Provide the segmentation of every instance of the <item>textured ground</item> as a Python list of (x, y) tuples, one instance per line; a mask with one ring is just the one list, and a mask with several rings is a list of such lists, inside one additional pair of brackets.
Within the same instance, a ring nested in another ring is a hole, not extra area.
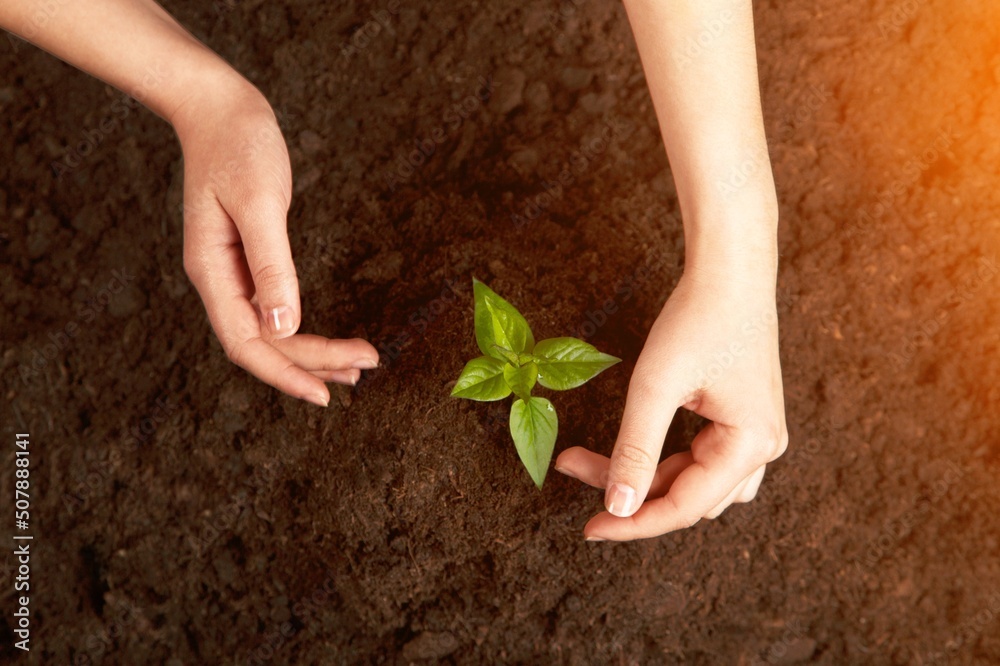
[[(304, 330), (372, 339), (383, 352), (383, 367), (323, 410), (277, 395), (226, 362), (181, 267), (181, 154), (169, 127), (106, 87), (14, 39), (0, 44), (0, 177), (4, 470), (13, 470), (13, 432), (33, 434), (35, 663), (91, 664), (514, 662), (531, 663), (997, 663), (1000, 659), (1000, 441), (1000, 285), (997, 169), (1000, 150), (1000, 9), (988, 2), (835, 0), (756, 3), (764, 106), (782, 211), (782, 346), (791, 448), (770, 472), (757, 500), (684, 532), (629, 545), (583, 543), (581, 526), (599, 507), (600, 495), (554, 474), (539, 494), (519, 465), (504, 428), (504, 407), (449, 400), (446, 387), (473, 352), (470, 277), (477, 274), (520, 308), (542, 337), (576, 332), (626, 361), (578, 391), (556, 397), (563, 421), (559, 448), (579, 443), (610, 452), (630, 371), (649, 326), (681, 270), (683, 248), (675, 195), (628, 24), (619, 3), (581, 0), (552, 15), (550, 3), (357, 3), (169, 0), (166, 7), (262, 88), (278, 112), (290, 147), (297, 186), (289, 224), (306, 304)], [(12, 557), (0, 569), (2, 655), (12, 657)], [(401, 166), (417, 143), (440, 130), (446, 139), (418, 169)], [(564, 192), (538, 199), (566, 164), (579, 165)], [(684, 418), (667, 439), (682, 447), (698, 424)], [(611, 297), (620, 307), (598, 327), (587, 317)], [(487, 102), (479, 101), (480, 76), (497, 83)], [(0, 495), (12, 498), (13, 472), (3, 471)], [(372, 10), (390, 26), (374, 29)]]

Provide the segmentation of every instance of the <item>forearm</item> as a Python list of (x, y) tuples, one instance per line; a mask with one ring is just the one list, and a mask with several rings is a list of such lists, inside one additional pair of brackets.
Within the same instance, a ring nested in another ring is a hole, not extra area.
[(755, 268), (771, 269), (776, 263), (777, 203), (762, 120), (751, 0), (625, 0), (668, 155), (684, 219), (688, 265), (708, 266), (735, 262), (752, 263)]
[(245, 84), (239, 75), (213, 52), (195, 39), (153, 0), (4, 0), (0, 5), (0, 27), (20, 36), (65, 61), (126, 92), (169, 121), (186, 101), (199, 95)]

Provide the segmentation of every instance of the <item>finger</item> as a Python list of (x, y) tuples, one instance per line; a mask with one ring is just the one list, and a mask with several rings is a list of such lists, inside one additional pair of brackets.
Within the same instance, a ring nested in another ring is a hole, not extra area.
[[(225, 346), (230, 360), (266, 383), (288, 394), (324, 407), (328, 406), (330, 398), (329, 392), (323, 381), (300, 367), (262, 338), (257, 337)], [(247, 308), (252, 311), (252, 307), (247, 302)]]
[[(556, 463), (556, 471), (581, 481), (591, 486), (602, 489), (606, 487), (610, 462), (609, 458), (581, 447), (574, 447), (561, 453)], [(690, 452), (683, 452), (669, 457), (658, 466), (646, 497), (658, 497), (664, 495), (679, 473), (693, 461)]]
[(740, 483), (727, 495), (725, 499), (710, 510), (704, 517), (710, 519), (715, 519), (731, 505), (743, 491), (748, 483), (749, 479), (746, 479)]
[(360, 378), (360, 370), (354, 369), (348, 370), (326, 370), (310, 371), (310, 373), (325, 382), (331, 382), (351, 386), (355, 386)]
[(263, 192), (254, 195), (231, 211), (231, 216), (239, 230), (246, 259), (255, 288), (261, 318), (266, 328), (274, 338), (280, 339), (293, 335), (298, 328), (300, 320), (299, 286), (287, 233), (287, 201), (283, 197)]
[(749, 481), (740, 495), (735, 501), (739, 503), (744, 503), (752, 501), (756, 496), (765, 474), (766, 469), (766, 465), (763, 465), (751, 476)]
[(607, 475), (611, 460), (606, 456), (598, 454), (583, 447), (572, 447), (560, 453), (555, 464), (556, 471), (594, 487), (602, 489), (606, 487)]
[(248, 299), (249, 278), (242, 266), (242, 253), (237, 245), (215, 247), (212, 262), (196, 261), (186, 262), (190, 276), (204, 303), (211, 323), (230, 360), (266, 383), (288, 394), (322, 406), (329, 404), (329, 392), (322, 380), (299, 367), (285, 355), (260, 338), (260, 323), (257, 311)]
[(369, 343), (362, 339), (330, 339), (316, 335), (300, 334), (272, 342), (274, 346), (299, 366), (310, 371), (329, 370), (372, 369), (378, 366), (379, 352)]
[(585, 536), (614, 540), (625, 540), (651, 537), (692, 526), (724, 500), (759, 464), (752, 462), (742, 453), (747, 447), (739, 447), (718, 424), (711, 423), (697, 435), (692, 445), (693, 462), (681, 471), (664, 496), (646, 501), (634, 515), (628, 518), (618, 518), (607, 512), (595, 516), (585, 527)]
[(641, 355), (630, 384), (621, 426), (611, 459), (604, 505), (612, 515), (623, 517), (631, 516), (642, 505), (656, 471), (660, 453), (665, 436), (677, 408), (682, 402), (671, 386), (662, 380), (662, 371), (654, 366)]
[(660, 464), (648, 491), (647, 498), (654, 498), (661, 497), (666, 494), (671, 486), (682, 471), (693, 463), (693, 458), (690, 452), (682, 452), (669, 457)]
[(705, 517), (711, 519), (715, 519), (734, 503), (745, 503), (750, 501), (755, 497), (764, 474), (765, 465), (758, 468), (734, 489), (725, 500), (715, 507)]

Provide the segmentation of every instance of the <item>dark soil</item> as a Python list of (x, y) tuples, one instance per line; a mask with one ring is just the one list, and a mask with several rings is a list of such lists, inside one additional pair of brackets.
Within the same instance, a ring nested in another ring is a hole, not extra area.
[[(563, 423), (557, 450), (576, 444), (611, 452), (631, 370), (647, 330), (682, 270), (683, 241), (669, 169), (627, 20), (619, 3), (584, 0), (553, 19), (550, 3), (403, 3), (364, 48), (345, 56), (342, 46), (389, 4), (171, 0), (164, 5), (264, 90), (282, 119), (297, 179), (289, 231), (301, 275), (306, 331), (370, 338), (383, 352), (383, 365), (353, 390), (340, 388), (326, 411), (280, 395), (228, 363), (181, 268), (181, 153), (169, 126), (109, 88), (19, 41), (4, 39), (0, 64), (4, 452), (3, 507), (12, 496), (14, 431), (33, 435), (33, 662), (50, 664), (521, 663), (1000, 663), (1000, 358), (998, 181), (1000, 139), (1000, 6), (990, 2), (835, 0), (756, 3), (762, 86), (782, 215), (781, 316), (790, 450), (772, 466), (757, 500), (686, 531), (634, 544), (585, 543), (581, 527), (601, 506), (601, 494), (553, 472), (540, 493), (520, 466), (505, 427), (505, 405), (450, 400), (447, 389), (474, 350), (470, 277), (477, 275), (522, 310), (540, 337), (578, 333), (626, 361), (579, 390), (554, 396)], [(2, 655), (13, 660), (14, 557), (2, 566)], [(440, 127), (447, 138), (412, 174), (399, 162)], [(668, 449), (682, 448), (699, 424), (682, 417), (668, 438)], [(537, 200), (565, 165), (580, 165), (570, 186)], [(618, 310), (598, 327), (587, 318), (612, 297)], [(481, 76), (495, 83), (488, 102), (477, 101)], [(57, 179), (53, 163), (76, 164)]]

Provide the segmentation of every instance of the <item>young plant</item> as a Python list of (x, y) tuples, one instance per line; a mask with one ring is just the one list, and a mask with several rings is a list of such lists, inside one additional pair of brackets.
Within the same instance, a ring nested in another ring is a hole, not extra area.
[(621, 359), (600, 352), (590, 344), (572, 337), (552, 338), (536, 343), (528, 323), (517, 310), (483, 283), (474, 278), (475, 330), (477, 344), (484, 355), (467, 363), (450, 395), (480, 401), (496, 401), (515, 394), (510, 415), (510, 432), (521, 460), (537, 487), (541, 489), (549, 466), (558, 430), (558, 419), (552, 403), (548, 399), (530, 395), (536, 384), (555, 390), (567, 390), (580, 386)]

